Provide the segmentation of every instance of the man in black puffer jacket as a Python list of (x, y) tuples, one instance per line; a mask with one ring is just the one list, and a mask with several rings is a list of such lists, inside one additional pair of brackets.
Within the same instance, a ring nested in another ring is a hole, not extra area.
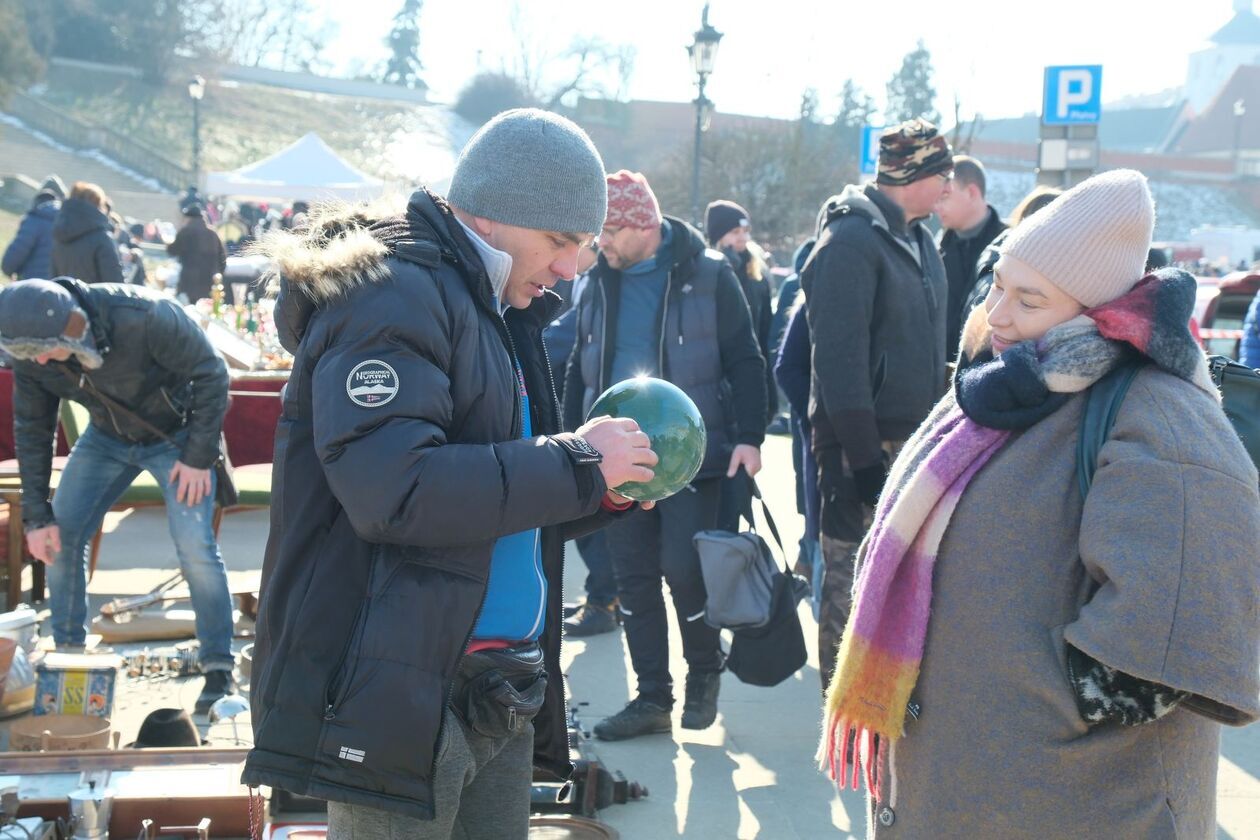
[(855, 551), (866, 531), (895, 453), (927, 415), (946, 386), (947, 279), (941, 257), (922, 220), (930, 215), (950, 176), (953, 158), (948, 143), (930, 122), (912, 120), (885, 131), (880, 139), (879, 168), (876, 184), (850, 186), (826, 202), (820, 214), (817, 242), (801, 273), (811, 337), (813, 370), (809, 411), (814, 452), (819, 468), (821, 544), (825, 564), (819, 620), (820, 675), (824, 689), (829, 684), (837, 647), (849, 616)]
[(532, 767), (562, 778), (571, 773), (560, 657), (563, 542), (609, 522), (630, 505), (607, 488), (652, 476), (649, 440), (631, 420), (603, 418), (563, 435), (549, 361), (540, 336), (561, 303), (550, 287), (574, 276), (578, 254), (605, 219), (603, 164), (588, 137), (573, 123), (547, 112), (515, 109), (495, 117), (470, 140), (457, 163), (447, 201), (419, 189), (401, 216), (372, 215), (362, 208), (329, 208), (313, 213), (305, 230), (272, 232), (261, 245), (277, 264), (283, 287), (276, 315), (283, 340), (296, 355), (276, 439), (271, 532), (265, 556), (252, 692), (255, 741), (243, 779), (329, 800), (329, 837), (521, 838), (527, 835)]
[(124, 282), (120, 255), (113, 236), (113, 227), (104, 210), (108, 201), (99, 186), (83, 182), (75, 182), (70, 195), (62, 204), (53, 226), (52, 235), (51, 267), (53, 275), (72, 277), (88, 284)]
[[(212, 526), (214, 494), (212, 467), (219, 454), (220, 433), (228, 399), (228, 371), (200, 328), (177, 304), (138, 287), (103, 284), (91, 286), (69, 278), (24, 280), (0, 291), (0, 348), (14, 358), (14, 432), (22, 482), (23, 522), (31, 554), (49, 565), (53, 638), (59, 648), (83, 646), (87, 630), (87, 550), (106, 512), (142, 470), (150, 472), (163, 490), (170, 527), (191, 596), (206, 683), (196, 707), (203, 712), (224, 694), (233, 692), (232, 613), (226, 574)], [(50, 504), (50, 475), (60, 399), (75, 401), (87, 407), (92, 421), (77, 439)]]

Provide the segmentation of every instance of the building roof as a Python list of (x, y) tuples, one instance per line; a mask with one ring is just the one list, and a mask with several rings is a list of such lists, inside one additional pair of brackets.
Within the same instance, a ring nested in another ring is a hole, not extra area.
[(1238, 45), (1249, 46), (1260, 45), (1260, 18), (1249, 10), (1236, 12), (1235, 16), (1211, 37), (1210, 41), (1218, 45)]
[[(1188, 124), (1176, 144), (1175, 151), (1182, 154), (1198, 155), (1233, 151), (1237, 131), (1239, 149), (1260, 150), (1260, 84), (1260, 66), (1239, 66), (1225, 85), (1203, 112)], [(1235, 123), (1234, 104), (1240, 100), (1244, 101), (1245, 111), (1240, 126)]]
[[(1106, 150), (1140, 152), (1158, 152), (1164, 149), (1186, 110), (1183, 101), (1170, 106), (1120, 109), (1109, 109), (1104, 106), (1099, 126), (1099, 137), (1101, 148)], [(984, 120), (975, 138), (995, 142), (1024, 143), (1037, 143), (1039, 135), (1039, 117), (1033, 114), (1015, 118)]]

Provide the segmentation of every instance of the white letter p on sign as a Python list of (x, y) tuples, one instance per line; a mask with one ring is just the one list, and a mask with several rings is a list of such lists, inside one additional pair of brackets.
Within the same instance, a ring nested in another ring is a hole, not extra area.
[(1087, 69), (1063, 69), (1058, 76), (1058, 83), (1056, 116), (1060, 119), (1067, 119), (1070, 110), (1073, 106), (1089, 104), (1093, 97), (1093, 76)]

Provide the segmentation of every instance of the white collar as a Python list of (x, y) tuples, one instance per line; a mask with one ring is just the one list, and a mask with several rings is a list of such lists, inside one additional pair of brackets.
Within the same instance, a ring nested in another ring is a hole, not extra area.
[(459, 222), (469, 237), (483, 263), (490, 280), (495, 298), (503, 306), (503, 296), (513, 263), (511, 255), (495, 248), (490, 245), (471, 227), (456, 217)]

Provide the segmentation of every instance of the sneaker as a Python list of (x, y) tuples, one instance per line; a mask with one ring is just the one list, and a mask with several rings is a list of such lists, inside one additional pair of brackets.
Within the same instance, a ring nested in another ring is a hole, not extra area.
[(705, 729), (714, 723), (717, 713), (717, 702), (720, 686), (720, 671), (715, 671), (688, 672), (686, 681), (685, 700), (681, 723), (683, 728), (695, 730)]
[(203, 689), (196, 701), (195, 708), (195, 714), (206, 714), (216, 701), (227, 695), (237, 694), (237, 685), (231, 671), (225, 670), (212, 670), (205, 673)]
[(615, 603), (607, 606), (600, 606), (588, 602), (582, 604), (573, 615), (563, 621), (564, 633), (567, 637), (579, 638), (592, 636), (610, 632), (616, 629), (618, 625), (617, 610)]
[(667, 708), (639, 697), (629, 702), (620, 712), (603, 720), (594, 727), (594, 733), (599, 740), (611, 741), (627, 739), (649, 734), (672, 732), (671, 711)]

